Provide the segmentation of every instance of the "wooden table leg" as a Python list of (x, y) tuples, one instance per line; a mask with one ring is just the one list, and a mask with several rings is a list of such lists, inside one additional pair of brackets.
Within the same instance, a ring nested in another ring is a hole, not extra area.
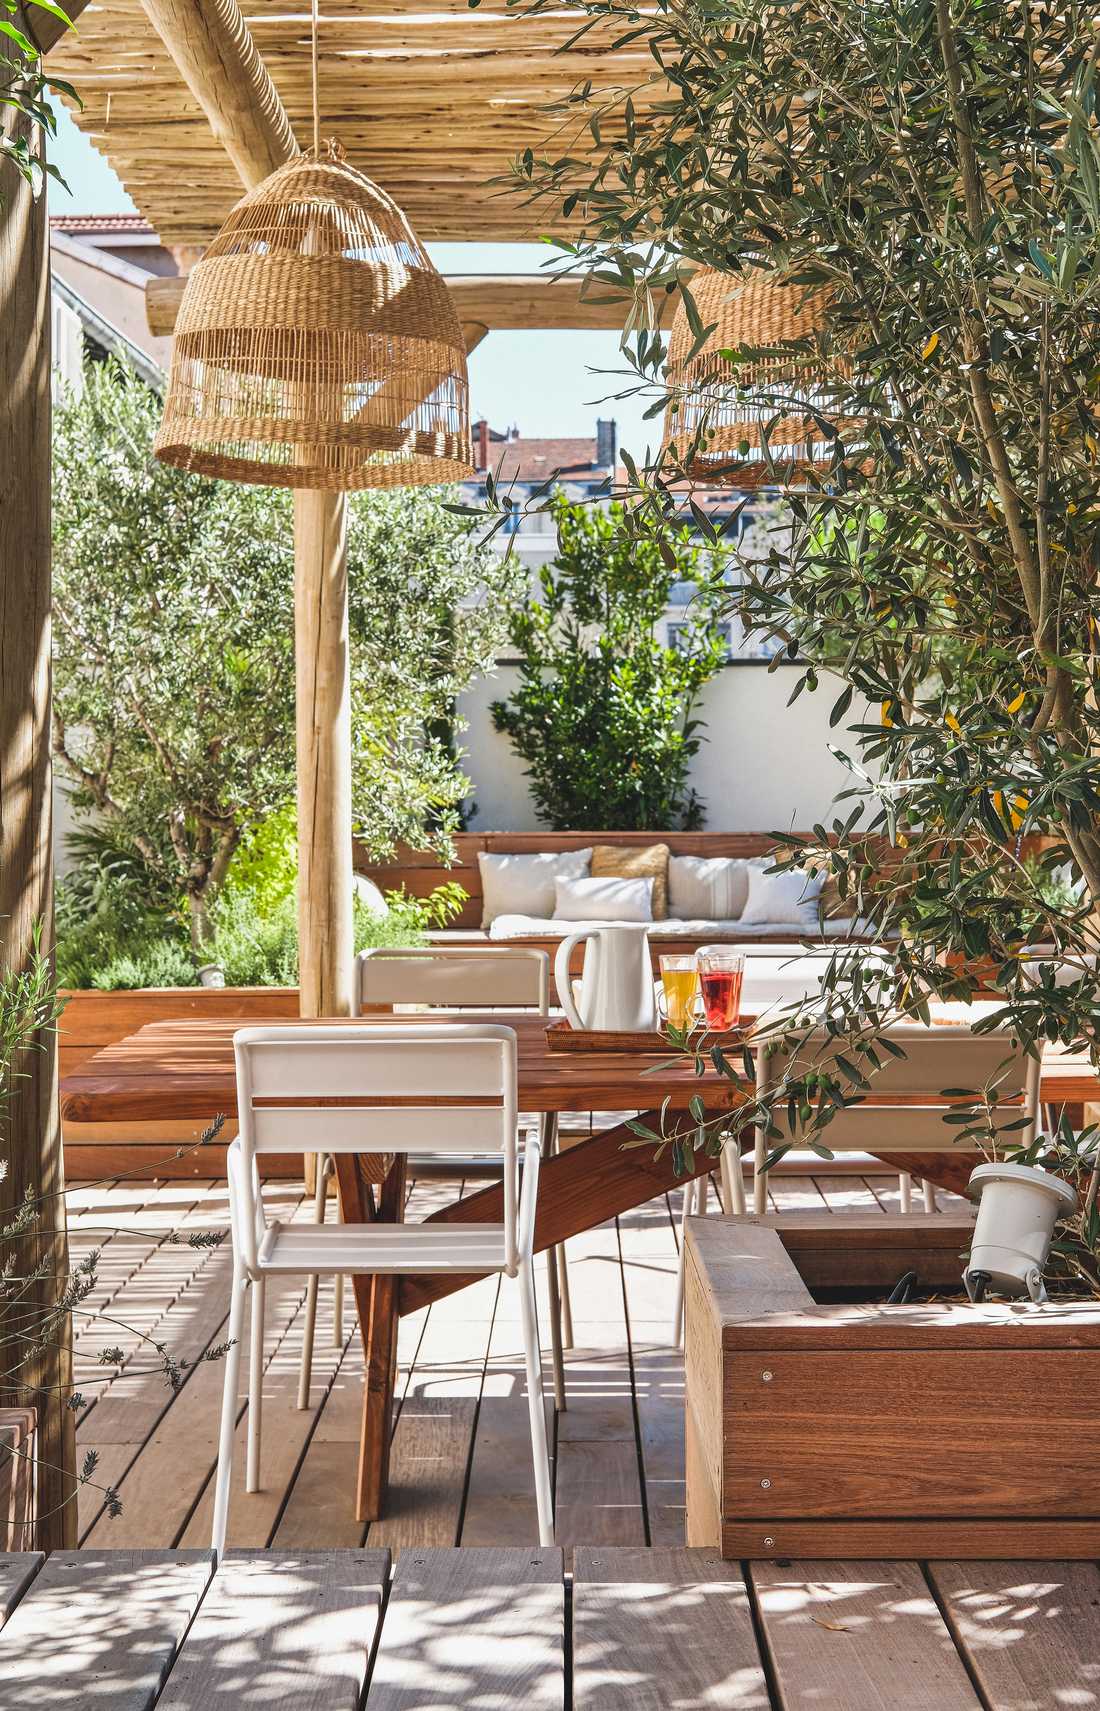
[[(366, 1365), (356, 1505), (357, 1520), (376, 1521), (384, 1512), (388, 1479), (396, 1363), (399, 1278), (379, 1275), (371, 1277), (367, 1318), (361, 1321), (366, 1326), (365, 1345)], [(376, 1217), (383, 1222), (402, 1222), (406, 1190), (406, 1157), (398, 1154), (380, 1190)]]

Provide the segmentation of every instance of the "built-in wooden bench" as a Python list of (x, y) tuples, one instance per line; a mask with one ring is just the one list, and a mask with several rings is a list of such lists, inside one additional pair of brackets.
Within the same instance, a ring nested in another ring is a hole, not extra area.
[(456, 861), (449, 866), (435, 852), (400, 847), (391, 863), (373, 864), (361, 844), (355, 843), (353, 852), (355, 871), (372, 880), (384, 891), (403, 889), (412, 896), (427, 897), (444, 881), (456, 881), (468, 893), (468, 900), (452, 924), (455, 930), (480, 930), (482, 922), (483, 904), (478, 852), (501, 854), (531, 854), (582, 849), (598, 843), (636, 849), (664, 842), (672, 854), (745, 859), (766, 855), (776, 847), (776, 839), (766, 833), (619, 831), (565, 832), (542, 830), (533, 832), (460, 833), (455, 837)]
[[(450, 943), (465, 935), (482, 939), (483, 898), (478, 853), (527, 854), (578, 850), (599, 843), (634, 849), (664, 842), (671, 854), (742, 859), (765, 856), (777, 850), (779, 841), (770, 833), (609, 831), (566, 832), (559, 831), (464, 833), (455, 837), (456, 859), (449, 867), (434, 853), (401, 847), (390, 864), (373, 864), (360, 844), (354, 846), (355, 871), (372, 880), (383, 892), (404, 889), (410, 896), (427, 897), (444, 882), (455, 881), (467, 892), (467, 900), (448, 929), (431, 936)], [(741, 934), (716, 928), (697, 938), (667, 932), (658, 921), (648, 931), (654, 960), (664, 953), (692, 952), (705, 942), (717, 941), (742, 943)], [(796, 944), (806, 940), (806, 931), (794, 926), (767, 932), (767, 943)], [(506, 941), (554, 952), (560, 938), (532, 933)], [(746, 947), (762, 942), (757, 934), (742, 935)]]
[(559, 1549), (502, 1547), (481, 1549), (407, 1548), (394, 1566), (386, 1549), (227, 1553), (218, 1569), (203, 1551), (96, 1551), (0, 1556), (0, 1711), (238, 1711), (244, 1706), (362, 1711), (508, 1711), (636, 1711), (639, 1706), (788, 1711), (814, 1706), (869, 1711), (885, 1706), (945, 1711), (1023, 1711), (1024, 1706), (1086, 1705), (1100, 1666), (1100, 1570), (1091, 1562), (1047, 1562), (1031, 1576), (1012, 1563), (818, 1562), (811, 1565), (723, 1562), (712, 1549), (576, 1547), (569, 1579)]

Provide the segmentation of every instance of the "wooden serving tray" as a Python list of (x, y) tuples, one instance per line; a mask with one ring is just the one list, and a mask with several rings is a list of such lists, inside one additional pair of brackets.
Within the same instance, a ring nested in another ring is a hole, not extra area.
[[(675, 1048), (665, 1034), (656, 1030), (630, 1031), (575, 1030), (566, 1019), (558, 1019), (546, 1025), (547, 1046), (552, 1052), (575, 1053), (640, 1053), (675, 1052)], [(707, 1048), (716, 1044), (734, 1049), (742, 1044), (748, 1031), (744, 1026), (727, 1032), (706, 1035)], [(700, 1039), (704, 1032), (699, 1029)]]

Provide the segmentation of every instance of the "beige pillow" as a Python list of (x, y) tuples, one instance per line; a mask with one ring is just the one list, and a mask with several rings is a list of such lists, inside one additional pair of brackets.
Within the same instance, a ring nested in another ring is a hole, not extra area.
[(652, 917), (654, 921), (666, 919), (668, 915), (668, 878), (669, 848), (664, 843), (641, 847), (629, 847), (598, 845), (593, 846), (590, 873), (594, 877), (653, 878), (652, 904)]

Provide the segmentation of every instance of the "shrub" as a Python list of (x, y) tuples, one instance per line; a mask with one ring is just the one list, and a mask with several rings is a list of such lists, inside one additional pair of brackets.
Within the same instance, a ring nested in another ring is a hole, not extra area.
[[(687, 529), (674, 532), (667, 556), (650, 544), (636, 545), (623, 538), (621, 506), (602, 510), (571, 504), (559, 496), (553, 503), (559, 543), (556, 558), (539, 573), (539, 593), (512, 619), (511, 640), (521, 653), (520, 684), (512, 698), (492, 704), (494, 725), (510, 737), (525, 763), (539, 816), (554, 829), (695, 829), (703, 823), (704, 806), (688, 782), (691, 761), (700, 747), (702, 723), (694, 714), (699, 692), (723, 661), (726, 644), (715, 622), (716, 603), (725, 595), (721, 554), (710, 556), (693, 545)], [(669, 647), (656, 634), (675, 582), (697, 583), (692, 619), (679, 647)]]

